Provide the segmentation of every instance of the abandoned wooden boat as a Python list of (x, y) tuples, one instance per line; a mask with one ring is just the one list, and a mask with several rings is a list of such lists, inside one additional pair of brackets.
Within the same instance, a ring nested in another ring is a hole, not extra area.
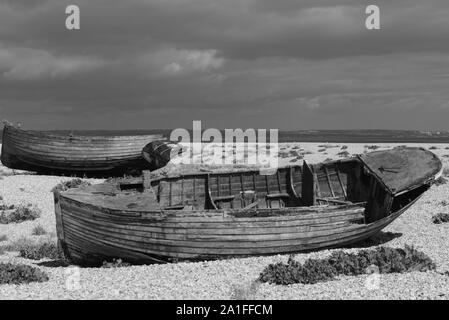
[(235, 172), (191, 172), (187, 170), (180, 174), (162, 174), (155, 172), (144, 171), (143, 177), (116, 180), (112, 182), (68, 190), (54, 195), (58, 240), (67, 257), (75, 263), (83, 265), (99, 265), (104, 261), (119, 258), (132, 263), (147, 263), (189, 260), (215, 259), (256, 255), (282, 254), (348, 245), (374, 235), (407, 210), (430, 186), (441, 175), (442, 165), (437, 156), (427, 150), (419, 148), (397, 148), (386, 151), (378, 151), (342, 160), (310, 165), (304, 162), (302, 166), (279, 168), (273, 175), (264, 175), (255, 170), (239, 170)]
[(109, 172), (123, 173), (131, 169), (145, 168), (149, 166), (141, 155), (142, 148), (150, 141), (162, 139), (162, 135), (113, 136), (67, 136), (20, 129), (6, 123), (3, 132), (1, 158), (2, 163), (9, 168), (41, 172), (65, 173), (72, 174), (95, 174)]

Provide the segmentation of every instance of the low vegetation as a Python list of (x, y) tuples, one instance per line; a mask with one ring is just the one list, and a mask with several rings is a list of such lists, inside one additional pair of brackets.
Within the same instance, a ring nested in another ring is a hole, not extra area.
[(342, 157), (347, 157), (351, 154), (347, 151), (343, 151), (336, 154), (339, 156)]
[(47, 234), (47, 232), (44, 227), (40, 226), (42, 225), (38, 225), (34, 227), (32, 231), (32, 235), (34, 235), (38, 236)]
[(104, 261), (102, 267), (103, 268), (115, 268), (126, 267), (130, 266), (130, 264), (121, 260), (122, 259), (112, 259), (114, 260), (107, 262), (109, 261)]
[(339, 149), (344, 150), (348, 149), (348, 146), (346, 145), (344, 145)]
[(434, 270), (436, 267), (432, 260), (425, 254), (414, 249), (406, 245), (404, 249), (397, 248), (379, 247), (373, 250), (362, 250), (356, 254), (346, 253), (343, 251), (334, 252), (331, 256), (325, 259), (309, 259), (302, 264), (294, 260), (291, 255), (287, 263), (282, 263), (271, 264), (264, 269), (259, 277), (259, 281), (276, 284), (287, 285), (296, 283), (307, 284), (311, 284), (335, 279), (338, 275), (357, 275), (366, 274), (368, 270), (374, 266), (378, 268), (380, 273), (401, 273), (405, 272)]
[(0, 284), (21, 284), (33, 282), (44, 282), (49, 280), (48, 275), (39, 269), (34, 267), (22, 264), (0, 263)]
[(439, 148), (435, 146), (431, 146), (430, 148), (429, 146), (429, 150), (435, 150)]
[(34, 260), (40, 260), (46, 258), (52, 259), (54, 260), (62, 258), (62, 254), (55, 243), (48, 242), (44, 242), (39, 244), (27, 246), (22, 248), (19, 252), (19, 255), (24, 258)]
[(30, 220), (34, 220), (40, 217), (41, 212), (38, 208), (29, 204), (26, 206), (21, 205), (17, 207), (13, 205), (9, 206), (3, 206), (5, 209), (1, 208), (0, 215), (0, 223), (2, 224), (17, 223)]
[(380, 146), (376, 145), (368, 145), (364, 147), (367, 148), (369, 150), (376, 150), (380, 148)]
[(21, 238), (3, 248), (6, 251), (18, 251), (20, 257), (33, 260), (40, 260), (46, 258), (55, 260), (58, 259), (63, 259), (63, 254), (60, 250), (55, 242), (48, 240), (40, 241), (36, 242), (28, 238)]
[(87, 186), (91, 185), (91, 183), (83, 180), (80, 178), (76, 178), (74, 179), (62, 182), (55, 186), (52, 190), (52, 192), (58, 191), (59, 192), (67, 191), (68, 190), (72, 188), (76, 188), (80, 187)]
[(14, 205), (10, 205), (0, 204), (0, 211), (2, 211), (11, 210), (15, 208), (15, 206)]
[(432, 217), (432, 221), (434, 224), (438, 224), (445, 223), (449, 222), (449, 214), (447, 213), (438, 213)]
[(7, 239), (8, 239), (6, 235), (0, 235), (0, 242), (7, 241)]

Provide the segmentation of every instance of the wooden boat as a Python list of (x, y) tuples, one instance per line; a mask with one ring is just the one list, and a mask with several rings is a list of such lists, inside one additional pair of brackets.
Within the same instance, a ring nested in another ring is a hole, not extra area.
[(41, 172), (46, 172), (76, 174), (96, 174), (110, 172), (122, 173), (127, 172), (130, 168), (135, 169), (149, 167), (141, 155), (142, 148), (150, 141), (162, 139), (162, 135), (113, 136), (66, 136), (33, 131), (26, 131), (6, 123), (3, 132), (1, 159), (2, 163), (9, 168)]
[(278, 169), (274, 175), (264, 175), (256, 170), (238, 170), (234, 172), (203, 172), (184, 170), (175, 174), (144, 171), (143, 176), (130, 179), (120, 179), (106, 183), (54, 193), (58, 240), (67, 257), (79, 265), (99, 265), (104, 261), (119, 258), (132, 263), (144, 263), (212, 259), (258, 255), (285, 254), (348, 245), (372, 236), (389, 224), (415, 203), (441, 173), (442, 165), (437, 156), (427, 150), (419, 148), (397, 148), (386, 151), (377, 151), (347, 159), (312, 165), (306, 164)]

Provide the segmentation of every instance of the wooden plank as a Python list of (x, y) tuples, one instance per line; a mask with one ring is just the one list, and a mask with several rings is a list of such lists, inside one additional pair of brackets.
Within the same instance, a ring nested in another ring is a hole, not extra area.
[(326, 166), (323, 167), (325, 173), (327, 182), (328, 182), (329, 188), (331, 192), (331, 196), (334, 197), (335, 197), (335, 195), (331, 182), (328, 171)]
[(303, 164), (302, 183), (302, 200), (305, 206), (314, 206), (316, 203), (316, 193), (315, 195), (316, 187), (316, 180), (314, 176), (314, 174), (310, 166), (304, 160)]
[(243, 210), (247, 210), (258, 206), (259, 200), (255, 200), (255, 201), (251, 203), (243, 208), (241, 209)]
[(351, 203), (351, 202), (328, 198), (318, 198), (316, 199), (321, 201), (333, 203), (346, 205)]
[(343, 183), (339, 169), (338, 163), (335, 164), (335, 169), (337, 174), (338, 180), (340, 185), (345, 198), (346, 200), (347, 198), (347, 193), (345, 185)]
[(275, 199), (286, 198), (290, 198), (290, 195), (287, 193), (274, 193), (272, 194), (268, 194), (266, 195), (267, 199)]
[(151, 172), (148, 170), (144, 170), (142, 171), (143, 183), (143, 187), (144, 189), (148, 189), (151, 188)]
[(335, 227), (363, 217), (363, 209), (353, 213), (330, 218), (310, 219), (306, 220), (290, 221), (283, 223), (255, 223), (253, 224), (249, 222), (241, 223), (237, 221), (230, 222), (226, 225), (217, 223), (193, 223), (187, 224), (175, 223), (171, 224), (167, 223), (143, 223), (137, 224), (126, 220), (118, 221), (104, 218), (100, 219), (97, 215), (90, 217), (82, 210), (75, 210), (69, 211), (64, 208), (64, 215), (66, 218), (84, 222), (89, 224), (122, 230), (121, 232), (128, 233), (141, 232), (164, 238), (168, 237), (172, 234), (180, 234), (199, 233), (215, 235), (233, 235), (246, 234), (250, 235), (259, 234), (274, 234), (283, 233), (306, 232), (317, 230), (322, 230)]
[(245, 194), (245, 190), (243, 180), (243, 175), (241, 172), (240, 177), (241, 186), (242, 204), (242, 208), (246, 207)]
[(212, 197), (210, 186), (210, 175), (207, 175), (206, 180), (206, 187), (205, 185), (206, 193), (206, 202), (205, 207), (208, 208), (214, 209), (218, 209), (218, 208), (213, 198)]
[(332, 226), (331, 228), (312, 231), (286, 233), (266, 234), (255, 234), (251, 235), (243, 234), (232, 235), (208, 234), (197, 233), (181, 234), (167, 234), (167, 237), (156, 237), (152, 234), (143, 232), (123, 233), (123, 230), (107, 227), (87, 224), (80, 221), (70, 219), (70, 225), (69, 229), (78, 231), (83, 233), (100, 236), (101, 238), (110, 237), (115, 239), (119, 242), (129, 240), (142, 244), (151, 243), (152, 246), (161, 245), (172, 247), (209, 248), (222, 248), (226, 247), (231, 248), (255, 248), (288, 245), (294, 243), (303, 243), (315, 241), (317, 239), (344, 233), (351, 230), (363, 228), (363, 225), (351, 224), (343, 224)]

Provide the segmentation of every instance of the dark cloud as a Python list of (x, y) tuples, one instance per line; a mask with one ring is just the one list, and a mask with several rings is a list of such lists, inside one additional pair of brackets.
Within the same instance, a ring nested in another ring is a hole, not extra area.
[[(441, 119), (448, 116), (449, 52), (449, 3), (445, 0), (420, 0), (375, 1), (381, 10), (381, 30), (369, 31), (364, 27), (365, 7), (373, 2), (353, 0), (189, 0), (131, 0), (112, 3), (107, 0), (13, 0), (0, 0), (0, 112), (2, 117), (21, 122), (37, 128), (61, 128), (68, 126), (79, 128), (142, 128), (190, 126), (192, 120), (199, 119), (215, 127), (277, 127), (287, 129), (310, 128), (385, 128), (390, 127), (443, 129), (446, 125)], [(65, 6), (76, 3), (81, 8), (81, 31), (65, 30)]]

